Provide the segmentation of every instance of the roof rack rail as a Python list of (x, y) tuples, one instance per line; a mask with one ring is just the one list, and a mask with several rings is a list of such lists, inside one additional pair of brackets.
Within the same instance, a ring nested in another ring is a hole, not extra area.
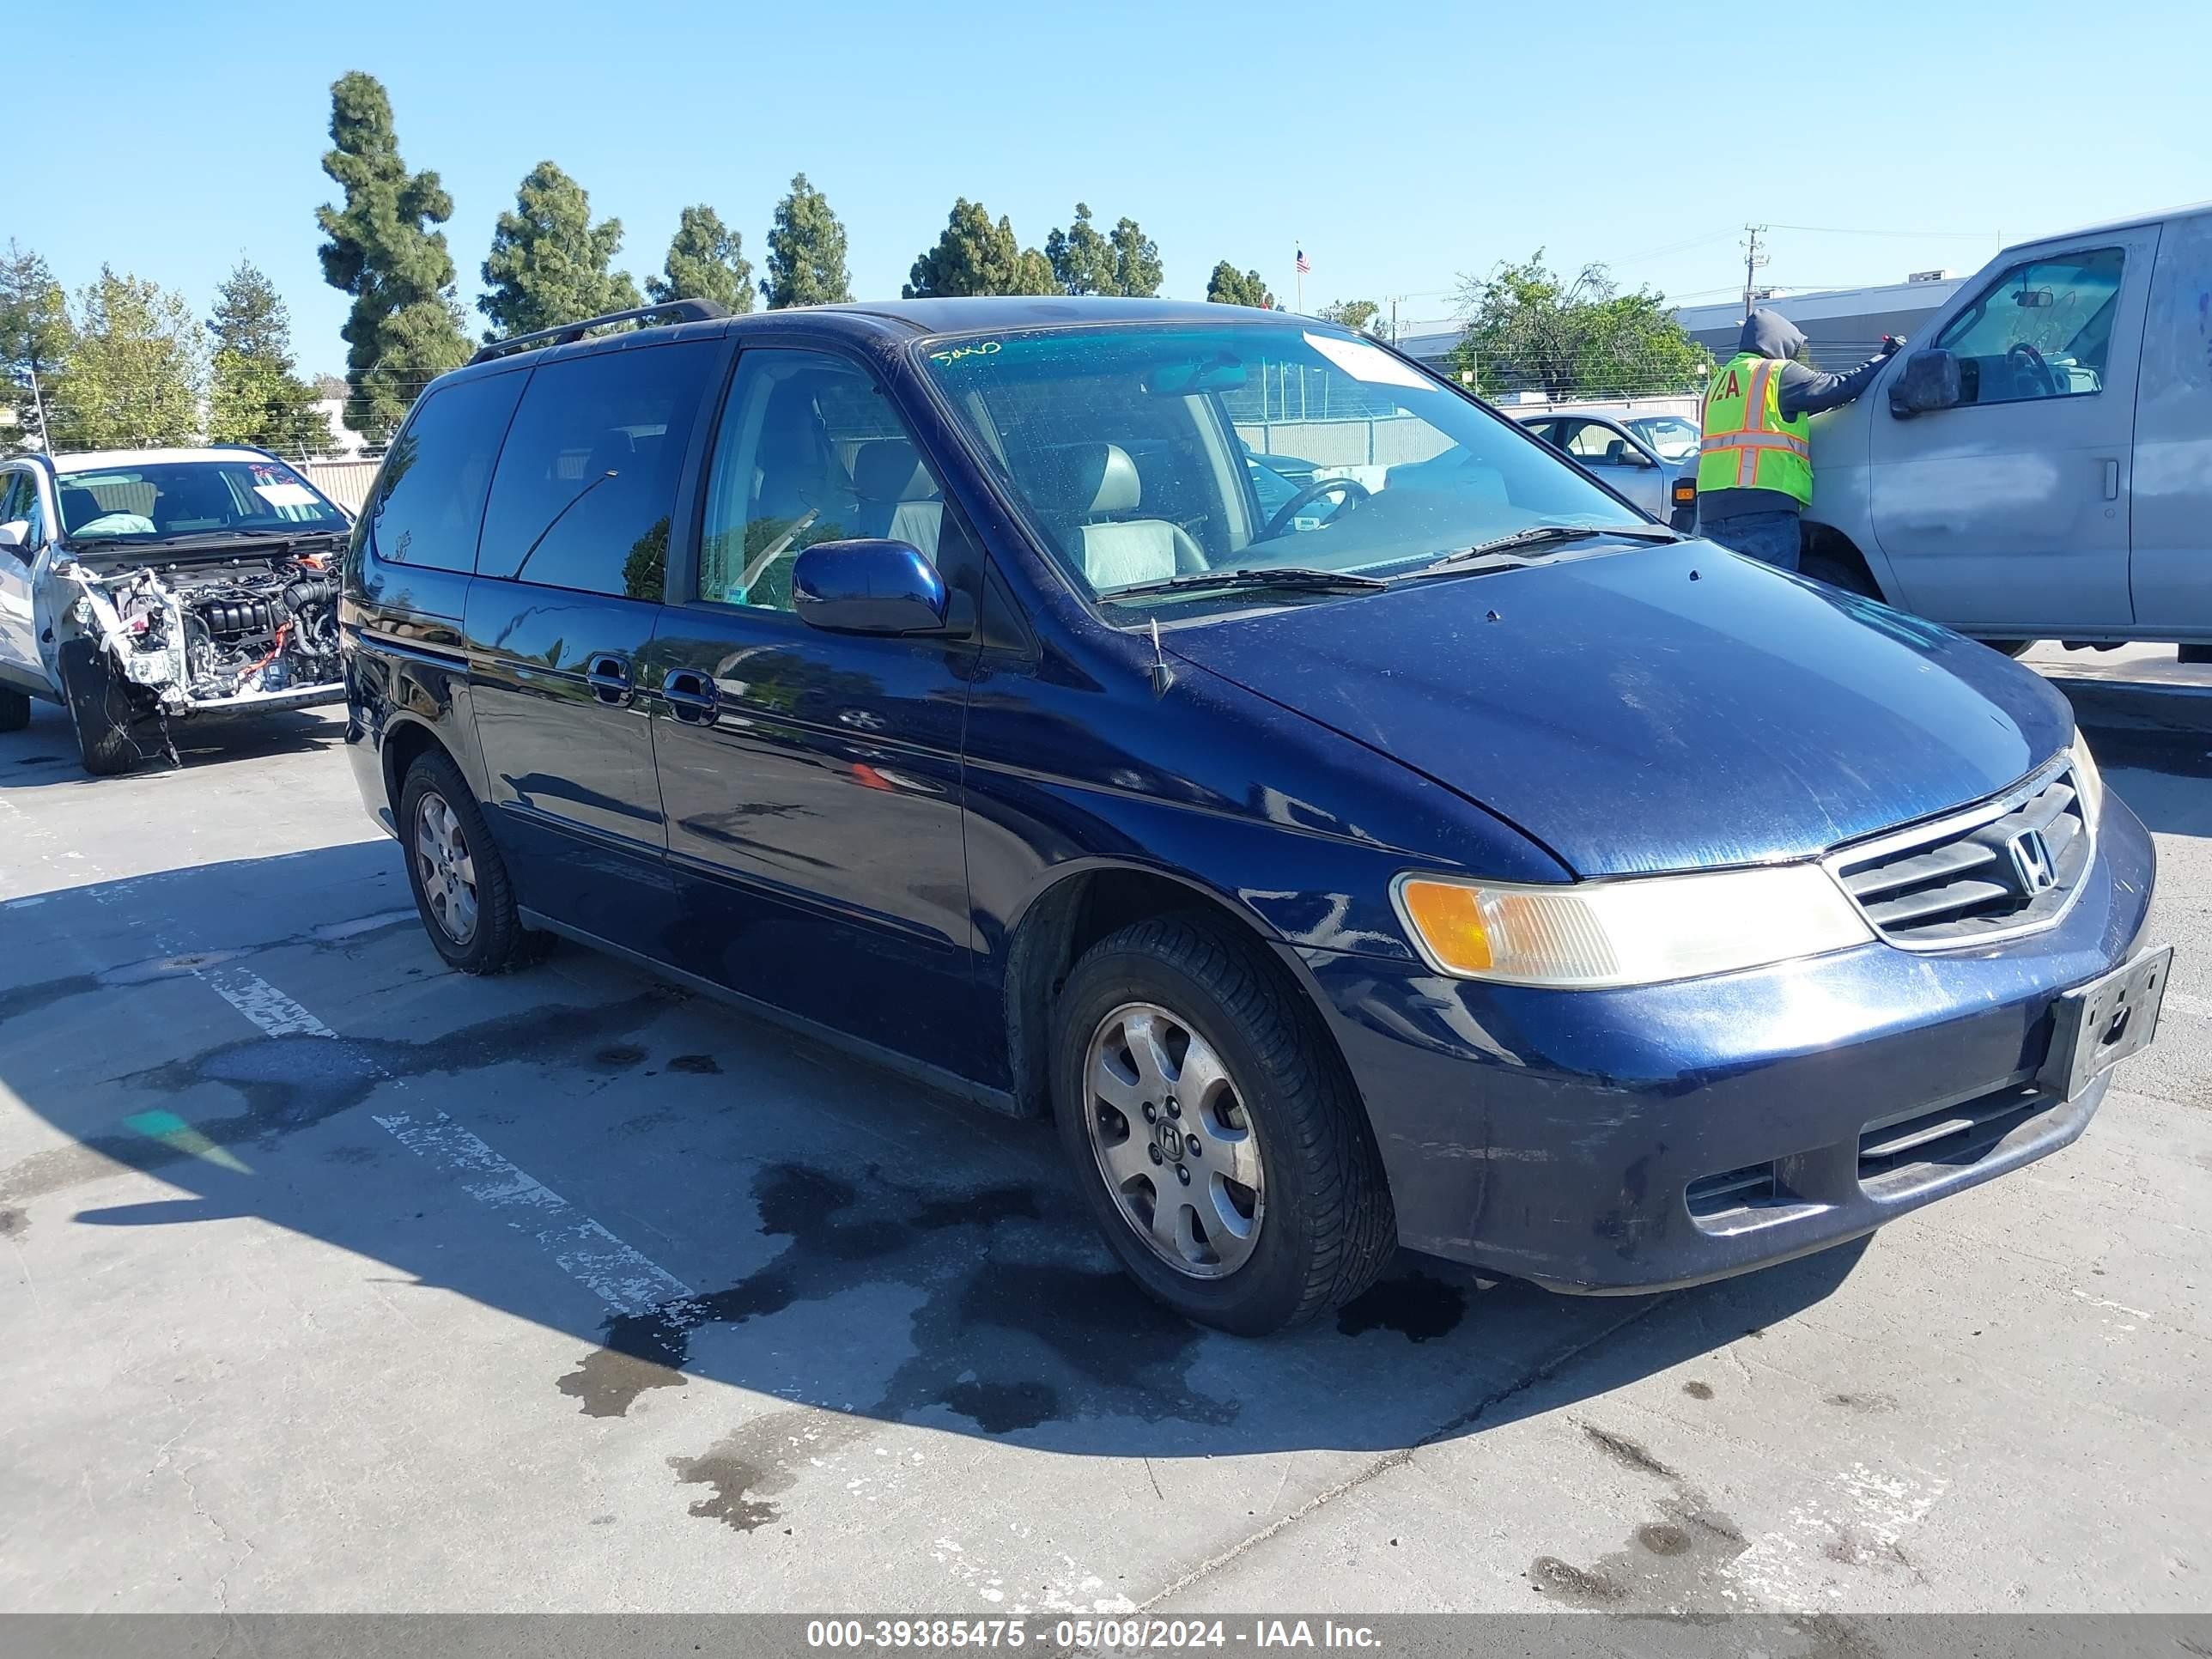
[(661, 317), (674, 321), (703, 321), (730, 316), (728, 308), (717, 301), (702, 298), (685, 298), (603, 315), (503, 339), (483, 346), (468, 361), (472, 366), (521, 350), (573, 342), (598, 328), (617, 323)]

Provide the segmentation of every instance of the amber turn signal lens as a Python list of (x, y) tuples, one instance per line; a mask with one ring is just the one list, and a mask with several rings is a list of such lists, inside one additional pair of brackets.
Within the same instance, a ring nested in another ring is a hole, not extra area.
[(1476, 890), (1464, 884), (1411, 880), (1402, 883), (1401, 896), (1406, 913), (1439, 962), (1456, 972), (1478, 973), (1492, 967), (1493, 958)]

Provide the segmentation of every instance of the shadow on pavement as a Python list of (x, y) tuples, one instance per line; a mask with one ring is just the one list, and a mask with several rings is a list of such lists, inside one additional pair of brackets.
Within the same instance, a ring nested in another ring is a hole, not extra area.
[[(334, 707), (176, 721), (170, 729), (182, 768), (335, 750), (343, 739), (343, 708)], [(0, 741), (0, 790), (70, 783), (93, 787), (106, 781), (88, 776), (82, 769), (76, 734), (66, 713), (56, 705), (34, 701), (29, 726)], [(175, 769), (165, 759), (149, 759), (137, 770), (150, 775)]]
[[(418, 932), (392, 843), (377, 841), (54, 892), (0, 910), (16, 949), (0, 969), (0, 1082), (65, 1138), (0, 1168), (0, 1225), (32, 1249), (49, 1225), (163, 1229), (165, 1257), (210, 1247), (196, 1224), (250, 1216), (383, 1263), (404, 1281), (440, 1287), (575, 1339), (573, 1358), (544, 1383), (583, 1417), (621, 1417), (649, 1394), (706, 1377), (867, 1421), (913, 1422), (1063, 1451), (1176, 1458), (1306, 1448), (1383, 1449), (1469, 1432), (1510, 1416), (1530, 1381), (1556, 1374), (1548, 1404), (1676, 1364), (1820, 1301), (1849, 1273), (1861, 1250), (1849, 1246), (1722, 1286), (1681, 1293), (1699, 1316), (1636, 1322), (1656, 1300), (1580, 1302), (1410, 1259), (1339, 1317), (1282, 1340), (1249, 1343), (1198, 1330), (1155, 1309), (1115, 1267), (1074, 1204), (1048, 1125), (991, 1118), (580, 951), (513, 978), (477, 981), (447, 975)], [(789, 1430), (772, 1413), (701, 1454), (699, 1480), (747, 1487)], [(296, 997), (339, 1032), (262, 1035), (210, 994), (257, 995), (238, 975)], [(572, 1265), (596, 1216), (653, 1256), (594, 1278)], [(152, 1173), (182, 1195), (147, 1200), (90, 1187), (125, 1170)], [(759, 1514), (736, 1496), (714, 1513), (736, 1526)], [(518, 1176), (550, 1190), (517, 1210)], [(1604, 1366), (1559, 1368), (1602, 1342)]]

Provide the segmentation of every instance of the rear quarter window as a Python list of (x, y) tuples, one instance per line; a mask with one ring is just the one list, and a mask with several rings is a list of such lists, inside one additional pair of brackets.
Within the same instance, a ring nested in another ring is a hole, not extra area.
[(477, 574), (545, 586), (649, 600), (662, 598), (665, 559), (677, 489), (694, 422), (720, 348), (712, 341), (609, 351), (545, 364), (534, 371), (501, 454), (484, 520)]
[(432, 390), (417, 406), (386, 459), (368, 514), (376, 555), (392, 562), (467, 572), (475, 567), (478, 531), (499, 448), (526, 378), (519, 372), (464, 381)]

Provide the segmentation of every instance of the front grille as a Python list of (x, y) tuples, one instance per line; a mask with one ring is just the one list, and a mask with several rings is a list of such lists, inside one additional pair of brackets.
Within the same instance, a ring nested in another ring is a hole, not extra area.
[(1827, 865), (1878, 933), (1893, 944), (1921, 949), (1961, 945), (2049, 926), (2067, 908), (2091, 858), (2093, 842), (2067, 757), (2004, 796), (1930, 825), (1885, 836), (1833, 855)]

